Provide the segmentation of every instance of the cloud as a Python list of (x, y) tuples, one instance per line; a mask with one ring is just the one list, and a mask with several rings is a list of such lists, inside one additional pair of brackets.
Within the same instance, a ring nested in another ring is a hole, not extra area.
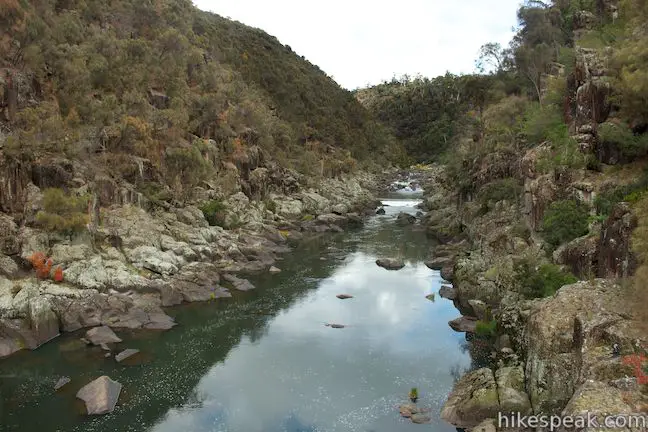
[(516, 23), (516, 12), (520, 0), (464, 0), (455, 2), (444, 0), (401, 0), (397, 1), (375, 0), (330, 0), (326, 2), (311, 2), (300, 0), (193, 0), (198, 7), (264, 30), (273, 35), (318, 66), (344, 87), (351, 89), (391, 79), (395, 75), (407, 74), (412, 75), (420, 74), (430, 77), (441, 75), (448, 71), (455, 73), (468, 73), (474, 71), (474, 61), (480, 46), (491, 41), (507, 44), (512, 35), (511, 29)]

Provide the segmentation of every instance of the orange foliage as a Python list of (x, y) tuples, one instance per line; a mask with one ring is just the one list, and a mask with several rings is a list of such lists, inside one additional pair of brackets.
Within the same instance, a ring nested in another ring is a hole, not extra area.
[(63, 271), (63, 269), (59, 266), (55, 269), (53, 278), (55, 282), (62, 282), (64, 278)]
[[(45, 279), (49, 277), (53, 264), (53, 259), (49, 258), (42, 252), (34, 252), (28, 259), (34, 268), (36, 272), (36, 276), (41, 279)], [(62, 275), (62, 268), (61, 270), (61, 277)]]

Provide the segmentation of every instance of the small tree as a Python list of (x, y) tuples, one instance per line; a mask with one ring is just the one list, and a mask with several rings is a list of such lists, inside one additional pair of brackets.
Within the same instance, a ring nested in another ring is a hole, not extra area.
[(69, 236), (84, 230), (89, 222), (89, 218), (87, 212), (88, 200), (88, 196), (76, 196), (70, 195), (58, 188), (49, 188), (44, 191), (43, 198), (43, 211), (38, 212), (36, 216), (36, 222), (41, 226), (48, 231), (63, 233)]
[(589, 219), (589, 212), (586, 206), (574, 200), (565, 200), (552, 203), (546, 213), (543, 220), (543, 235), (548, 244), (555, 248), (560, 245), (587, 234), (589, 230), (588, 217)]

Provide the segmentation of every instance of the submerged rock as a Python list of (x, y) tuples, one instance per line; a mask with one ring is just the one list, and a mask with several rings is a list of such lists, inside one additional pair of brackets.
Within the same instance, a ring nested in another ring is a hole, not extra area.
[(326, 323), (325, 326), (337, 329), (345, 328), (346, 327), (345, 325), (337, 324)]
[(390, 258), (386, 258), (384, 259), (377, 259), (376, 262), (377, 265), (384, 268), (388, 270), (398, 270), (402, 269), (405, 265), (405, 264), (402, 260), (398, 259)]
[(462, 316), (453, 320), (449, 321), (449, 326), (454, 330), (458, 332), (474, 333), (476, 329), (477, 319), (473, 317)]
[(228, 282), (231, 283), (234, 288), (240, 291), (247, 291), (255, 289), (254, 285), (247, 280), (238, 277), (231, 274), (223, 274), (223, 279)]
[(396, 218), (396, 222), (400, 225), (410, 225), (415, 223), (416, 221), (416, 217), (410, 214), (404, 212), (400, 212)]
[(115, 355), (115, 361), (120, 362), (137, 354), (140, 352), (138, 349), (127, 349)]
[(431, 420), (431, 416), (427, 414), (423, 413), (416, 413), (411, 416), (411, 419), (412, 423), (419, 424), (425, 424), (430, 422)]
[(99, 415), (109, 413), (113, 411), (118, 400), (122, 387), (120, 383), (112, 380), (107, 376), (101, 376), (80, 389), (75, 396), (84, 401), (88, 415)]
[(419, 410), (415, 403), (406, 403), (399, 406), (399, 411), (401, 416), (407, 418), (411, 418), (413, 414), (418, 414)]
[(102, 326), (100, 327), (96, 327), (91, 329), (86, 332), (85, 338), (89, 341), (94, 345), (101, 345), (111, 343), (118, 343), (123, 341), (114, 333), (110, 327), (106, 326)]
[(336, 297), (339, 299), (350, 299), (354, 297), (352, 295), (344, 294), (338, 294)]
[(65, 376), (64, 376), (60, 378), (59, 379), (55, 385), (54, 388), (55, 391), (59, 390), (61, 388), (70, 382), (71, 382), (71, 379), (69, 377)]

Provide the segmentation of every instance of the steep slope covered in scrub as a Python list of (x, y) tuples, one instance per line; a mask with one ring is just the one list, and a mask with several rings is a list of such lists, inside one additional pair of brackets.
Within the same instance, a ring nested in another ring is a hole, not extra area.
[[(317, 68), (262, 31), (198, 10), (188, 0), (124, 1), (11, 1), (0, 5), (0, 21), (5, 29), (0, 40), (1, 137), (4, 163), (27, 167), (35, 160), (64, 157), (110, 168), (108, 175), (131, 182), (141, 168), (131, 161), (136, 157), (150, 168), (154, 183), (179, 191), (172, 183), (180, 176), (183, 190), (208, 177), (225, 162), (236, 162), (254, 145), (286, 167), (329, 176), (352, 171), (358, 162), (371, 165), (372, 158), (384, 160), (402, 156), (396, 144), (351, 96)], [(136, 185), (137, 192), (150, 193), (146, 185)], [(182, 171), (186, 164), (200, 166), (191, 172)]]

